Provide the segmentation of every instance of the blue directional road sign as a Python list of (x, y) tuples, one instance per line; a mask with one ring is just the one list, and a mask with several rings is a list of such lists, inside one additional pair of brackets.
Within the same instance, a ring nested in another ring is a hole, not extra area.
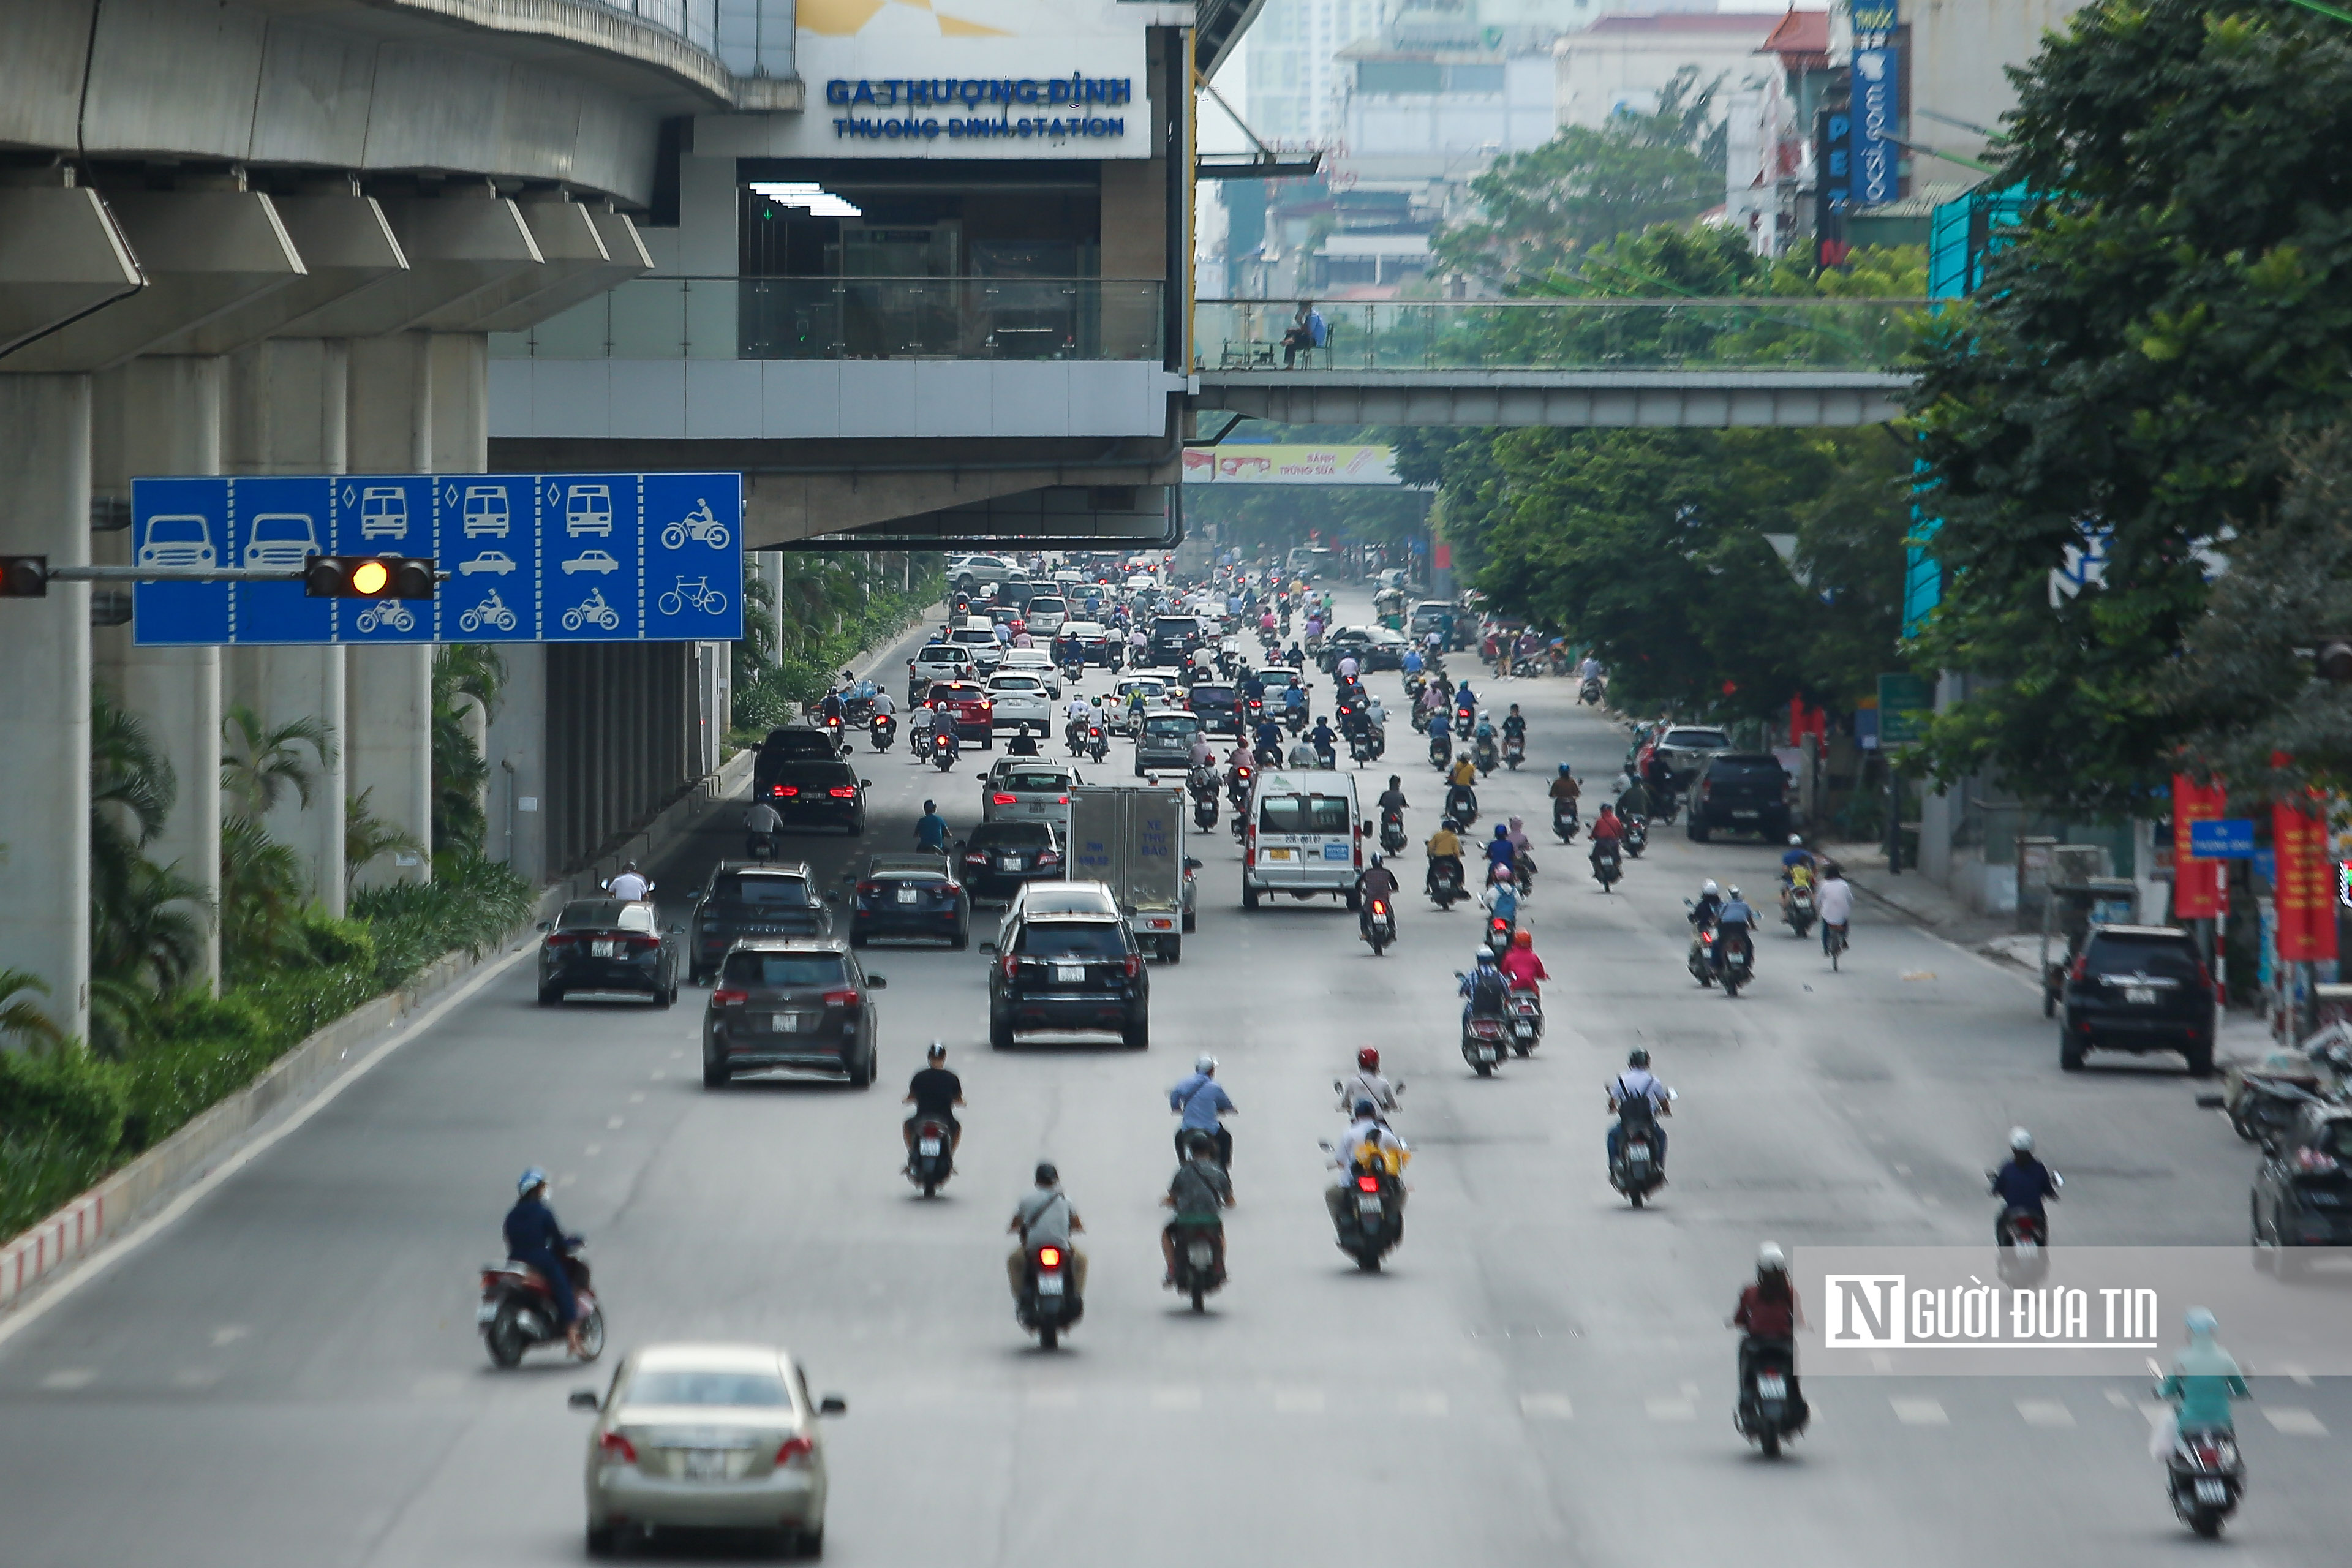
[(433, 602), (310, 598), (299, 583), (139, 583), (134, 589), (134, 637), (140, 646), (540, 641), (734, 640), (742, 637), (742, 508), (740, 473), (551, 475), (247, 476), (135, 479), (133, 485), (133, 561), (142, 566), (299, 570), (308, 554), (432, 556), (448, 575)]
[(2194, 859), (2250, 859), (2255, 857), (2255, 825), (2252, 819), (2209, 819), (2190, 823), (2190, 855)]

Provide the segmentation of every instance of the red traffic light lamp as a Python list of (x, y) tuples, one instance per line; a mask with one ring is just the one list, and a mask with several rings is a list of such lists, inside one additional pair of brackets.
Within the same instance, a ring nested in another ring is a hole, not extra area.
[(0, 597), (47, 597), (48, 575), (46, 557), (38, 555), (15, 556), (0, 556)]
[(306, 595), (312, 597), (428, 600), (434, 597), (437, 580), (434, 559), (394, 556), (338, 556), (314, 555), (307, 558), (302, 575)]

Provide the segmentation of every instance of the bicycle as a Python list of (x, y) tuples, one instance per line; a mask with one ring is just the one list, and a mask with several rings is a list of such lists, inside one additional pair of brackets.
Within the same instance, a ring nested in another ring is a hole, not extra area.
[(688, 604), (698, 613), (715, 616), (723, 615), (729, 605), (725, 594), (709, 588), (707, 578), (688, 579), (678, 578), (673, 590), (666, 592), (657, 599), (657, 608), (662, 615), (674, 616), (681, 614)]
[(1840, 957), (1848, 945), (1845, 927), (1839, 925), (1825, 924), (1823, 928), (1823, 947), (1832, 960), (1833, 973), (1838, 971)]
[(664, 547), (672, 550), (681, 549), (690, 539), (721, 551), (728, 546), (731, 536), (727, 527), (716, 519), (707, 500), (699, 500), (698, 510), (681, 521), (667, 525), (661, 537)]

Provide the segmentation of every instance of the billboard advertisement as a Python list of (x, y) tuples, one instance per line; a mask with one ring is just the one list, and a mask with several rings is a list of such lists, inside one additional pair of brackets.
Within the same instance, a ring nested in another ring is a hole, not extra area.
[(1188, 447), (1183, 454), (1184, 483), (1276, 484), (1391, 487), (1401, 483), (1393, 466), (1391, 447), (1378, 445), (1346, 444), (1324, 446), (1245, 443), (1207, 447)]

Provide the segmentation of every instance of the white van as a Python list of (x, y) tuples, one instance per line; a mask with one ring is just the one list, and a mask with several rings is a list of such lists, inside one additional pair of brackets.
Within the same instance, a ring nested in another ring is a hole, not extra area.
[(1357, 879), (1361, 870), (1365, 829), (1352, 772), (1318, 771), (1271, 771), (1259, 776), (1250, 803), (1244, 843), (1242, 900), (1244, 910), (1256, 908), (1260, 896), (1286, 893), (1300, 899), (1338, 893), (1351, 910), (1360, 905)]
[(1291, 578), (1311, 580), (1320, 578), (1331, 560), (1332, 552), (1327, 548), (1317, 546), (1298, 546), (1289, 551), (1286, 559), (1286, 572)]

